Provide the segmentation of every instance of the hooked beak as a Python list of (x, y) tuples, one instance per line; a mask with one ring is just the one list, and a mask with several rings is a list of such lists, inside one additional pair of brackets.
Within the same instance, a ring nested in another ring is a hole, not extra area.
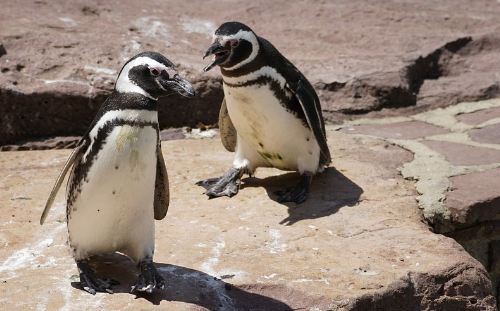
[(160, 81), (161, 85), (166, 89), (169, 90), (169, 89), (183, 96), (188, 97), (194, 97), (195, 95), (195, 91), (191, 84), (186, 80), (182, 78), (177, 74), (171, 79), (165, 80)]
[(229, 57), (230, 51), (224, 47), (218, 42), (216, 40), (211, 46), (205, 53), (203, 57), (204, 58), (208, 56), (213, 55), (213, 56), (209, 64), (203, 69), (205, 72), (211, 69), (217, 65), (223, 62)]

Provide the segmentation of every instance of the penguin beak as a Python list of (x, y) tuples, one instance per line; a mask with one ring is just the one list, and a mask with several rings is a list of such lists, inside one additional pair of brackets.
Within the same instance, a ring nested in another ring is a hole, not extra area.
[(213, 55), (213, 56), (210, 63), (203, 69), (205, 72), (211, 69), (217, 65), (223, 62), (229, 57), (230, 51), (224, 47), (217, 41), (212, 44), (212, 45), (205, 53), (203, 57), (204, 58), (208, 56)]
[(171, 90), (183, 96), (188, 97), (194, 97), (195, 95), (195, 91), (191, 84), (186, 80), (182, 78), (177, 74), (171, 79), (165, 80), (161, 80), (160, 82), (163, 87), (167, 90)]

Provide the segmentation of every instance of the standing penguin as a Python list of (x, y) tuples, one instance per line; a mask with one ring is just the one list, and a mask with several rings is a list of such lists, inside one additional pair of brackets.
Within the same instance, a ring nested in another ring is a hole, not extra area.
[(162, 154), (159, 133), (157, 102), (158, 98), (178, 93), (187, 97), (193, 97), (195, 93), (193, 87), (179, 75), (173, 64), (161, 54), (154, 52), (143, 52), (130, 59), (123, 67), (118, 77), (114, 90), (101, 107), (86, 133), (71, 154), (56, 182), (41, 217), (40, 224), (44, 223), (51, 206), (67, 172), (71, 167), (71, 173), (68, 180), (66, 196), (67, 206), (67, 221), (70, 247), (80, 273), (80, 282), (82, 287), (91, 294), (101, 291), (112, 293), (111, 286), (119, 283), (115, 280), (98, 275), (90, 267), (88, 258), (96, 254), (120, 252), (132, 259), (140, 268), (140, 275), (137, 283), (133, 286), (131, 291), (144, 291), (151, 293), (154, 288), (164, 288), (166, 281), (157, 273), (153, 263), (155, 237), (154, 230), (154, 219), (160, 220), (165, 217), (169, 203), (169, 189), (167, 172)]
[(212, 56), (211, 62), (203, 69), (207, 71), (217, 65), (220, 66), (223, 81), (224, 99), (220, 110), (219, 121), (222, 143), (228, 151), (235, 152), (232, 168), (219, 178), (212, 178), (196, 183), (205, 188), (208, 197), (231, 196), (237, 194), (241, 177), (245, 172), (251, 176), (258, 167), (272, 167), (284, 170), (298, 171), (302, 177), (295, 187), (277, 191), (279, 202), (295, 202), (299, 204), (307, 200), (312, 177), (315, 173), (320, 172), (332, 161), (326, 140), (325, 127), (318, 96), (309, 82), (300, 71), (277, 50), (270, 42), (258, 36), (247, 26), (238, 22), (228, 22), (223, 24), (216, 30), (212, 44), (203, 57)]

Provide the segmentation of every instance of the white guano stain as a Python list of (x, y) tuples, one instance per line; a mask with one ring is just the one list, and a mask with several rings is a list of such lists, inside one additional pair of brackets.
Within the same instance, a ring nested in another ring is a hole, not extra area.
[(267, 276), (265, 274), (263, 277), (266, 279), (272, 279), (273, 278), (278, 274), (274, 273)]
[(77, 24), (74, 20), (68, 17), (60, 17), (59, 20), (63, 22), (68, 24), (70, 26), (76, 26)]
[(154, 38), (160, 40), (165, 43), (164, 41), (168, 36), (168, 28), (167, 24), (163, 23), (158, 17), (154, 16), (149, 16), (145, 17), (142, 17), (136, 20), (134, 23), (141, 35), (144, 36)]
[(44, 233), (44, 238), (32, 243), (28, 243), (28, 246), (16, 251), (3, 262), (0, 266), (0, 273), (4, 282), (11, 279), (17, 277), (17, 271), (21, 269), (32, 269), (36, 267), (57, 266), (57, 259), (53, 257), (46, 257), (44, 254), (46, 249), (53, 244), (53, 238), (45, 238), (45, 236), (55, 236), (61, 231), (65, 229), (65, 224), (61, 224), (54, 227), (51, 231)]
[(266, 247), (270, 249), (270, 253), (273, 253), (285, 251), (285, 249), (289, 246), (285, 243), (278, 242), (281, 237), (281, 235), (280, 230), (276, 229), (271, 229), (270, 228), (269, 233), (273, 239), (269, 242), (266, 242)]
[(214, 243), (216, 243), (215, 247), (212, 248), (212, 257), (208, 258), (205, 262), (201, 264), (202, 270), (209, 274), (214, 275), (215, 277), (216, 273), (214, 269), (214, 268), (219, 262), (219, 258), (221, 254), (221, 250), (226, 247), (225, 246), (225, 241), (221, 238), (220, 238)]
[(35, 79), (38, 81), (42, 81), (46, 84), (59, 83), (67, 83), (83, 85), (89, 86), (89, 83), (87, 82), (75, 80), (59, 79), (53, 80), (39, 79)]
[(181, 27), (182, 27), (184, 32), (189, 33), (197, 33), (204, 34), (209, 38), (211, 38), (217, 27), (214, 22), (208, 20), (194, 19), (182, 19), (179, 23)]
[(103, 73), (109, 75), (116, 75), (117, 73), (117, 71), (112, 69), (96, 67), (88, 65), (86, 65), (85, 64), (84, 69), (93, 71), (97, 73)]

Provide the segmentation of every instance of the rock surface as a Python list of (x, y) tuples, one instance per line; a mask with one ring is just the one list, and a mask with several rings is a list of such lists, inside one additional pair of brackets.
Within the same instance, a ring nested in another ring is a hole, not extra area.
[(112, 89), (118, 72), (126, 60), (143, 50), (156, 50), (168, 56), (195, 87), (199, 96), (189, 101), (174, 96), (160, 102), (160, 123), (163, 128), (216, 123), (222, 95), (218, 69), (203, 74), (202, 69), (207, 63), (202, 57), (216, 28), (225, 21), (238, 20), (249, 25), (260, 35), (268, 39), (306, 75), (316, 88), (321, 99), (325, 116), (329, 122), (339, 122), (368, 112), (374, 116), (398, 115), (456, 103), (500, 96), (500, 77), (497, 72), (500, 65), (500, 5), (499, 1), (477, 0), (472, 6), (468, 0), (448, 1), (366, 1), (356, 0), (328, 2), (308, 1), (293, 2), (285, 1), (188, 1), (176, 2), (153, 0), (146, 3), (129, 0), (113, 1), (42, 0), (25, 2), (7, 1), (0, 11), (0, 145), (50, 136), (70, 135), (79, 136), (84, 133), (102, 102)]
[[(384, 141), (400, 146), (412, 152), (414, 156), (411, 162), (405, 164), (401, 170), (403, 177), (416, 181), (417, 200), (425, 218), (437, 233), (443, 233), (458, 240), (464, 248), (484, 265), (492, 278), (497, 296), (500, 288), (500, 265), (498, 261), (500, 234), (500, 188), (496, 186), (500, 183), (500, 144), (495, 141), (498, 134), (500, 99), (479, 102), (463, 103), (443, 109), (431, 110), (407, 117), (372, 119), (364, 119), (348, 122), (336, 127), (341, 132), (367, 136), (378, 137)], [(481, 133), (482, 139), (478, 139), (477, 133)]]
[[(116, 294), (92, 297), (73, 288), (76, 270), (67, 250), (62, 194), (47, 226), (37, 226), (40, 211), (69, 150), (0, 153), (1, 250), (0, 265), (0, 308), (75, 309), (93, 308), (102, 310), (167, 308), (171, 310), (291, 309), (354, 310), (494, 310), (500, 287), (500, 193), (497, 185), (500, 179), (500, 100), (471, 102), (500, 96), (500, 1), (465, 1), (350, 1), (322, 2), (257, 1), (179, 2), (152, 0), (147, 4), (133, 1), (41, 1), (3, 3), (0, 15), (0, 150), (70, 149), (87, 128), (111, 88), (125, 60), (143, 50), (158, 50), (171, 59), (199, 93), (195, 100), (173, 97), (160, 101), (160, 123), (163, 128), (178, 127), (162, 131), (163, 147), (172, 181), (173, 201), (167, 219), (157, 223), (157, 264), (169, 283), (167, 291), (148, 297), (126, 294), (135, 277), (135, 269), (124, 256), (102, 256), (96, 267), (123, 281)], [(218, 25), (229, 20), (241, 20), (277, 46), (313, 83), (322, 101), (324, 115), (331, 124), (328, 129), (335, 166), (314, 180), (313, 199), (299, 207), (275, 203), (272, 191), (282, 184), (293, 184), (297, 176), (272, 170), (261, 170), (257, 179), (246, 179), (243, 191), (234, 199), (207, 200), (193, 184), (196, 180), (221, 174), (232, 160), (217, 140), (188, 140), (219, 135), (204, 124), (216, 124), (222, 93), (218, 69), (203, 73), (206, 62), (201, 57)]]
[(299, 206), (277, 203), (273, 191), (294, 184), (298, 174), (269, 169), (258, 170), (256, 178), (244, 179), (242, 188), (236, 197), (208, 200), (200, 187), (193, 185), (198, 180), (222, 174), (232, 161), (232, 154), (225, 150), (218, 139), (163, 141), (163, 149), (170, 178), (171, 204), (167, 218), (156, 223), (156, 246), (155, 259), (158, 269), (167, 281), (167, 289), (148, 296), (127, 293), (137, 276), (134, 265), (126, 258), (119, 255), (98, 257), (95, 262), (96, 269), (121, 281), (113, 295), (100, 293), (94, 296), (72, 287), (78, 287), (77, 270), (68, 250), (63, 191), (59, 194), (44, 227), (38, 224), (41, 211), (53, 184), (70, 151), (64, 150), (2, 152), (0, 159), (0, 199), (2, 203), (0, 243), (0, 308), (7, 310), (35, 308), (39, 309), (136, 310), (140, 309), (201, 310), (495, 310), (495, 299), (492, 295), (491, 283), (485, 268), (452, 239), (430, 231), (417, 207), (413, 182), (402, 178), (397, 169), (414, 158), (410, 152), (376, 138), (340, 133), (328, 127), (329, 145), (334, 154), (332, 166), (313, 180), (311, 199)]

